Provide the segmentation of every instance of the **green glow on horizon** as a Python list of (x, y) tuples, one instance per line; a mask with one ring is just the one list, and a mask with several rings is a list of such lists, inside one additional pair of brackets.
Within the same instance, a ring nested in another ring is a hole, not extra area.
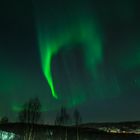
[[(14, 105), (10, 108), (15, 112), (19, 112), (23, 110), (23, 106), (19, 104), (12, 104)], [(42, 107), (40, 111), (43, 112), (47, 112), (48, 110), (48, 108), (44, 107)]]

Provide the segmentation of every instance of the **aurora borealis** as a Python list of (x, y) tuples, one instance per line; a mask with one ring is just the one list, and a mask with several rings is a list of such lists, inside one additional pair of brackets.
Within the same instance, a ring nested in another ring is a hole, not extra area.
[[(87, 9), (85, 6), (85, 1), (82, 5), (81, 1), (75, 1), (77, 2), (72, 1), (69, 3), (64, 2), (66, 7), (70, 8), (66, 10), (66, 14), (63, 10), (64, 5), (61, 5), (56, 7), (52, 4), (48, 3), (48, 1), (45, 2), (43, 1), (39, 2), (37, 1), (33, 3), (35, 8), (34, 8), (36, 20), (36, 25), (38, 36), (40, 52), (42, 64), (42, 68), (47, 81), (50, 87), (53, 97), (58, 98), (58, 96), (55, 90), (55, 84), (54, 86), (51, 70), (51, 65), (54, 55), (56, 55), (61, 51), (65, 50), (68, 48), (70, 49), (74, 47), (81, 47), (81, 49), (83, 49), (84, 54), (83, 54), (85, 58), (84, 59), (85, 62), (87, 67), (91, 70), (92, 68), (93, 74), (96, 70), (96, 65), (98, 65), (102, 60), (102, 41), (99, 30), (97, 25), (97, 21), (95, 20), (93, 15), (91, 9), (89, 9), (89, 2)], [(80, 4), (79, 7), (75, 8), (75, 7), (76, 6), (71, 3), (75, 3), (76, 5)], [(83, 45), (74, 45), (74, 44), (78, 43), (85, 44)], [(50, 4), (50, 8), (46, 6)], [(55, 8), (54, 12), (51, 8)], [(42, 2), (43, 2), (44, 6), (42, 6)], [(73, 46), (68, 44), (72, 44), (73, 43)], [(73, 12), (70, 10), (73, 9)], [(85, 11), (84, 13), (81, 11)], [(68, 6), (71, 5), (70, 7)]]
[[(71, 110), (78, 107), (86, 121), (109, 121), (132, 120), (139, 120), (140, 114), (138, 111), (140, 98), (140, 40), (140, 17), (139, 2), (135, 0), (109, 0), (105, 1), (101, 0), (63, 0), (59, 1), (55, 0), (39, 0), (12, 1), (8, 0), (8, 5), (6, 1), (2, 3), (3, 7), (0, 13), (1, 20), (0, 24), (1, 28), (0, 37), (0, 107), (0, 116), (5, 115), (9, 116), (11, 114), (13, 121), (16, 117), (16, 114), (21, 108), (22, 103), (32, 97), (39, 96), (43, 106), (42, 111), (45, 117), (48, 113), (48, 120), (53, 121), (51, 120), (62, 104)], [(90, 110), (92, 105), (93, 111)]]
[[(56, 53), (56, 56), (62, 48), (67, 49), (67, 47), (71, 48), (76, 47), (81, 47), (81, 49), (84, 49), (85, 55), (84, 53), (86, 65), (91, 69), (92, 67), (93, 72), (96, 71), (96, 65), (100, 63), (101, 63), (102, 57), (102, 45), (101, 39), (98, 34), (100, 34), (95, 30), (97, 30), (97, 26), (93, 25), (95, 24), (92, 20), (92, 16), (89, 16), (89, 18), (80, 20), (80, 16), (81, 16), (82, 19), (82, 15), (79, 16), (79, 20), (77, 23), (74, 19), (73, 22), (69, 23), (69, 17), (66, 18), (68, 18), (66, 23), (61, 22), (63, 23), (59, 27), (59, 17), (55, 22), (56, 29), (55, 31), (47, 29), (47, 24), (48, 20), (44, 21), (44, 19), (48, 19), (46, 14), (41, 18), (43, 19), (36, 19), (38, 20), (44, 24), (45, 24), (45, 27), (42, 27), (42, 23), (38, 23), (39, 33), (40, 50), (42, 63), (42, 68), (47, 81), (50, 87), (53, 97), (57, 98), (57, 94), (54, 87), (53, 80), (51, 72), (51, 65), (53, 57)], [(77, 45), (67, 45), (72, 43), (81, 43), (85, 44), (83, 46)], [(55, 14), (51, 12), (48, 14), (52, 15)], [(38, 14), (42, 16), (43, 13)], [(60, 15), (64, 16), (65, 19), (65, 15)], [(38, 9), (35, 11), (39, 11)], [(69, 11), (70, 15), (71, 11)], [(47, 5), (46, 2), (45, 5)], [(48, 11), (44, 12), (47, 13), (47, 12)]]

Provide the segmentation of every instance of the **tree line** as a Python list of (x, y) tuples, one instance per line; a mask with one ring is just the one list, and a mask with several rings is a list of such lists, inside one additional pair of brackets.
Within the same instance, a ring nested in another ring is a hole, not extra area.
[[(32, 98), (30, 99), (22, 105), (22, 107), (18, 114), (18, 116), (17, 118), (20, 123), (24, 123), (27, 124), (25, 129), (23, 131), (23, 140), (35, 140), (36, 134), (34, 127), (35, 125), (33, 124), (39, 124), (42, 118), (42, 111), (41, 113), (42, 106), (40, 101), (39, 98), (35, 97), (37, 98)], [(77, 129), (76, 130), (76, 134), (77, 140), (79, 140), (79, 138), (78, 125), (82, 122), (82, 118), (78, 109), (76, 109), (73, 111), (72, 118), (71, 116), (68, 112), (67, 108), (63, 106), (62, 106), (56, 116), (54, 121), (54, 125), (57, 126), (66, 126), (70, 124), (71, 120), (73, 120), (75, 125)], [(66, 129), (65, 134), (61, 132), (60, 133), (60, 140), (63, 137), (65, 137), (65, 140), (67, 140), (68, 136), (67, 134), (68, 132), (67, 127), (65, 127)], [(8, 117), (5, 116), (0, 119), (0, 123), (3, 124), (8, 123)], [(48, 132), (49, 134), (49, 131)]]
[[(42, 114), (41, 110), (42, 106), (40, 101), (38, 97), (30, 99), (22, 105), (22, 109), (20, 110), (18, 114), (18, 118), (19, 122), (24, 123), (32, 124), (36, 124), (40, 122), (42, 118)], [(71, 121), (72, 120), (73, 120), (75, 125), (77, 126), (82, 122), (82, 118), (80, 113), (78, 109), (76, 109), (73, 111), (72, 118), (71, 116), (68, 112), (67, 108), (63, 106), (59, 109), (61, 110), (58, 112), (54, 121), (54, 124), (57, 125), (61, 126), (68, 125)], [(5, 117), (3, 118), (3, 122), (9, 119)]]

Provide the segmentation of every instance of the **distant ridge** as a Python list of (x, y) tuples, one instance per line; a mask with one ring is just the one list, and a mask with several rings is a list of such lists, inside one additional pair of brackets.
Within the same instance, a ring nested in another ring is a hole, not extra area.
[(85, 123), (78, 125), (81, 127), (89, 127), (94, 126), (92, 127), (97, 126), (111, 126), (111, 125), (115, 126), (119, 126), (122, 125), (120, 126), (124, 125), (127, 126), (136, 125), (140, 126), (140, 121), (122, 121), (118, 122), (97, 122), (99, 123), (93, 122)]

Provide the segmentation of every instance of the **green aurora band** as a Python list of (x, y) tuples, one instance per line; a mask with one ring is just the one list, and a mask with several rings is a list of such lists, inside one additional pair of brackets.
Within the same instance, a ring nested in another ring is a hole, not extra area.
[[(71, 47), (72, 48), (73, 46), (68, 44), (75, 43), (80, 43), (84, 44), (84, 48), (82, 45), (82, 47), (84, 54), (84, 58), (85, 64), (87, 68), (94, 76), (97, 75), (97, 68), (96, 70), (97, 65), (101, 63), (102, 61), (102, 41), (100, 29), (97, 25), (98, 25), (96, 20), (94, 20), (93, 14), (94, 13), (90, 14), (91, 10), (80, 7), (78, 12), (76, 11), (70, 11), (75, 8), (74, 7), (70, 7), (69, 14), (65, 15), (64, 13), (60, 12), (64, 7), (56, 7), (58, 8), (54, 10), (59, 12), (55, 13), (51, 11), (52, 6), (47, 12), (48, 7), (39, 7), (36, 3), (35, 7), (36, 15), (35, 14), (36, 20), (37, 30), (39, 45), (40, 54), (41, 58), (42, 69), (50, 88), (52, 93), (53, 97), (57, 99), (58, 98), (58, 94), (55, 89), (54, 81), (52, 75), (52, 62), (54, 55), (56, 55), (62, 48), (66, 49)], [(82, 6), (84, 7), (84, 3)], [(49, 17), (52, 16), (51, 18)]]

